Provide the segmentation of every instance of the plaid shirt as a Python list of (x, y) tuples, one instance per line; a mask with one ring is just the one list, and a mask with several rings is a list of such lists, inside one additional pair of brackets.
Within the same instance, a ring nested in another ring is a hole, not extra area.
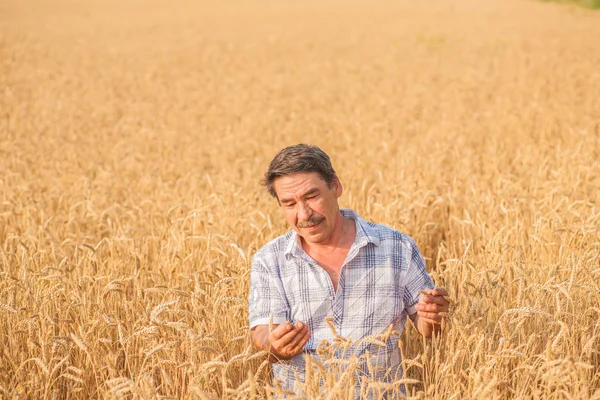
[[(357, 341), (365, 337), (384, 333), (391, 324), (399, 333), (403, 329), (407, 316), (416, 312), (415, 305), (419, 299), (419, 290), (434, 288), (434, 283), (426, 271), (424, 261), (413, 239), (389, 227), (364, 221), (353, 210), (341, 209), (342, 216), (356, 221), (356, 238), (341, 269), (338, 285), (335, 293), (329, 274), (302, 250), (299, 237), (294, 230), (267, 243), (253, 257), (250, 282), (249, 311), (250, 328), (269, 323), (278, 324), (299, 321), (305, 322), (312, 334), (304, 349), (304, 353), (315, 353), (320, 342), (324, 340), (333, 343), (335, 338), (325, 319), (331, 316), (336, 331), (340, 336)], [(368, 353), (370, 362), (378, 365), (376, 369), (364, 367), (361, 373), (372, 379), (391, 381), (401, 378), (398, 336), (392, 335), (384, 347), (368, 343), (357, 344), (351, 351), (352, 355), (359, 357)], [(273, 364), (274, 376), (285, 390), (295, 391), (295, 380), (305, 381), (305, 359), (301, 353), (288, 361)], [(340, 358), (350, 353), (346, 350)]]

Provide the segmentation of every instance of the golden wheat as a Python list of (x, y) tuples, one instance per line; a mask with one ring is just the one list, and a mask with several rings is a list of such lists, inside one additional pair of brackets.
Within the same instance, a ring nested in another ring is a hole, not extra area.
[[(250, 261), (257, 248), (288, 230), (276, 203), (258, 184), (273, 154), (286, 145), (302, 142), (317, 144), (330, 154), (345, 188), (341, 206), (354, 208), (363, 218), (395, 227), (416, 239), (436, 284), (448, 289), (453, 304), (442, 337), (424, 340), (409, 323), (399, 339), (404, 377), (393, 382), (356, 381), (359, 367), (382, 368), (350, 353), (361, 338), (344, 338), (334, 331), (335, 343), (320, 343), (315, 355), (307, 356), (307, 380), (301, 387), (308, 397), (321, 399), (397, 393), (403, 384), (411, 398), (600, 398), (600, 67), (600, 13), (543, 2), (500, 0), (342, 2), (338, 0), (285, 3), (268, 1), (194, 2), (62, 0), (50, 3), (26, 0), (3, 3), (0, 21), (0, 398), (139, 398), (236, 399), (274, 397), (282, 390), (271, 378), (265, 352), (254, 352), (248, 338), (247, 307)], [(393, 328), (362, 340), (377, 350), (398, 333)], [(334, 358), (341, 350), (348, 356), (344, 361)]]

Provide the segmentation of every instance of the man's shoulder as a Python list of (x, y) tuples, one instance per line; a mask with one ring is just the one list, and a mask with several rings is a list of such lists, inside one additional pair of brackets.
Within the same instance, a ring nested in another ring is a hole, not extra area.
[(290, 244), (291, 240), (295, 240), (294, 231), (291, 230), (286, 233), (271, 240), (258, 249), (254, 255), (254, 259), (260, 259), (270, 257), (277, 257), (285, 252)]
[(383, 224), (362, 220), (368, 230), (376, 234), (382, 244), (387, 245), (399, 245), (411, 248), (416, 245), (414, 239), (410, 236), (390, 226)]

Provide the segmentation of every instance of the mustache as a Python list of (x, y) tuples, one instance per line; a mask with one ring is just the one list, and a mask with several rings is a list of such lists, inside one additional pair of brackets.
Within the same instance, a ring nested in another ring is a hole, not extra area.
[(322, 216), (313, 216), (306, 221), (297, 222), (297, 227), (299, 228), (307, 228), (318, 224), (324, 221), (326, 219)]

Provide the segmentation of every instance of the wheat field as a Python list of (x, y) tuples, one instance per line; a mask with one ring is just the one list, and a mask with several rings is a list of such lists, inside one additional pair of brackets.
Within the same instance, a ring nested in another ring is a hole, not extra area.
[[(600, 398), (600, 13), (573, 6), (523, 0), (349, 1), (201, 0), (7, 1), (0, 8), (0, 398), (13, 399), (238, 399), (277, 396), (266, 360), (252, 349), (246, 332), (250, 258), (262, 244), (289, 230), (277, 205), (259, 184), (274, 153), (286, 145), (304, 142), (318, 145), (328, 152), (345, 188), (340, 206), (354, 208), (364, 219), (393, 226), (416, 239), (436, 283), (449, 289), (454, 304), (443, 337), (422, 340), (411, 326), (400, 336), (408, 397), (423, 399)], [(351, 397), (352, 375), (314, 364), (314, 379), (304, 385), (308, 398), (339, 399)], [(397, 388), (364, 381), (364, 387), (398, 394)]]

